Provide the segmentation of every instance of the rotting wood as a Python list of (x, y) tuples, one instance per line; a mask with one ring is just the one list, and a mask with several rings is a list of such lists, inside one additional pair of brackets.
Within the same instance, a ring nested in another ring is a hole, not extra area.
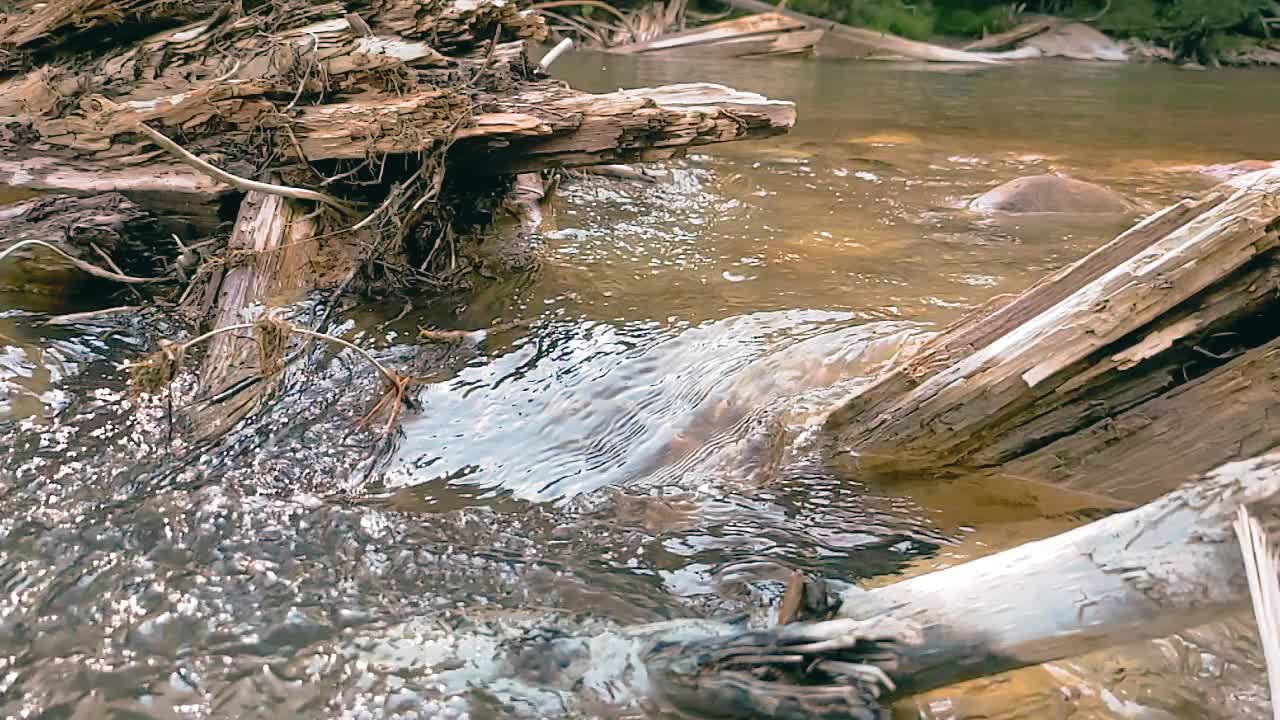
[[(1208, 333), (1241, 332), (1234, 324), (1248, 323), (1259, 302), (1268, 302), (1274, 257), (1269, 251), (1280, 243), (1280, 172), (1266, 171), (1239, 178), (1210, 192), (1203, 200), (1181, 204), (1154, 217), (990, 315), (945, 332), (912, 361), (883, 378), (831, 416), (827, 427), (838, 436), (837, 445), (871, 467), (879, 460), (901, 467), (933, 467), (958, 464), (1000, 465), (1088, 425), (1110, 411), (1123, 412), (1173, 387), (1150, 369), (1175, 360)], [(1090, 400), (1097, 396), (1113, 405), (1090, 411)], [(1232, 289), (1232, 278), (1246, 280)]]
[[(129, 284), (153, 282), (158, 267), (152, 254), (164, 248), (162, 226), (156, 218), (120, 194), (110, 193), (91, 197), (43, 196), (0, 208), (0, 224), (4, 229), (0, 252), (14, 249), (0, 265), (0, 285), (27, 292), (66, 292), (91, 276)], [(118, 261), (143, 277), (122, 275), (105, 266), (99, 251), (114, 262)], [(39, 240), (67, 255), (32, 245), (16, 249), (18, 244)]]
[[(213, 330), (246, 322), (245, 312), (250, 306), (262, 304), (281, 305), (294, 301), (319, 284), (311, 264), (319, 253), (315, 237), (317, 225), (295, 202), (281, 196), (250, 192), (243, 200), (221, 264), (207, 281), (201, 305), (213, 307)], [(211, 338), (200, 372), (200, 385), (203, 396), (216, 395), (246, 379), (260, 379), (242, 390), (199, 409), (197, 425), (202, 434), (216, 435), (230, 426), (252, 408), (254, 403), (273, 386), (274, 380), (259, 366), (257, 345), (249, 334), (228, 333)]]
[(1252, 459), (1227, 463), (1140, 508), (1105, 518), (1060, 535), (870, 591), (851, 588), (842, 594), (838, 620), (791, 624), (767, 631), (683, 642), (657, 642), (647, 653), (649, 675), (662, 699), (684, 711), (755, 712), (774, 718), (778, 708), (791, 708), (789, 716), (877, 717), (878, 703), (971, 679), (1145, 639), (1154, 639), (1247, 609), (1250, 599), (1246, 569), (1232, 527), (1242, 506), (1272, 534), (1280, 527), (1280, 452), (1273, 451)]

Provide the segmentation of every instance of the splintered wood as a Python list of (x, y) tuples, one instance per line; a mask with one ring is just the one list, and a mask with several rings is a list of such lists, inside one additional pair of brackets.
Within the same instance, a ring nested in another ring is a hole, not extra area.
[[(520, 41), (547, 35), (541, 17), (505, 0), (361, 0), (344, 3), (277, 3), (246, 11), (233, 4), (144, 2), (140, 0), (64, 0), (30, 4), (0, 21), (0, 43), (37, 65), (29, 72), (0, 80), (0, 180), (35, 188), (82, 192), (151, 190), (158, 184), (175, 192), (204, 196), (225, 190), (174, 163), (137, 132), (140, 122), (149, 124), (217, 166), (246, 177), (261, 172), (268, 156), (278, 163), (316, 162), (433, 151), (457, 140), (457, 152), (483, 155), (485, 171), (512, 172), (576, 164), (669, 157), (695, 145), (784, 133), (794, 122), (794, 106), (708, 84), (594, 95), (577, 92), (561, 82), (534, 78)], [(122, 25), (141, 40), (100, 49), (91, 58), (77, 52), (88, 33)]]
[(1241, 453), (1262, 451), (1280, 443), (1280, 425), (1265, 418), (1280, 407), (1280, 352), (1276, 348), (1280, 272), (1276, 249), (1280, 242), (1280, 171), (1269, 170), (1238, 178), (1196, 200), (1185, 201), (1155, 215), (1094, 253), (1053, 275), (1015, 299), (945, 330), (918, 354), (841, 407), (828, 421), (841, 449), (865, 467), (922, 469), (956, 465), (997, 469), (1141, 503), (1168, 488), (1150, 480), (1174, 472), (1201, 471)]

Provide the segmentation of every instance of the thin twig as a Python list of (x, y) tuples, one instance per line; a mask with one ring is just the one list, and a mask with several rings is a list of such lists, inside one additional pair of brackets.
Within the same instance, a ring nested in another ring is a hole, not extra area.
[(138, 122), (138, 128), (154, 142), (174, 155), (183, 162), (219, 181), (246, 192), (256, 191), (261, 193), (326, 204), (348, 215), (356, 215), (355, 210), (348, 204), (329, 194), (307, 189), (290, 187), (246, 179), (227, 172), (199, 158), (164, 135), (144, 123)]
[[(95, 243), (90, 243), (90, 247), (103, 259), (109, 269), (117, 274), (124, 275), (123, 271), (105, 251)], [(140, 303), (146, 300), (137, 289), (131, 285), (127, 288)]]
[(533, 11), (557, 7), (588, 6), (601, 9), (613, 15), (620, 20), (627, 31), (632, 34), (633, 40), (637, 35), (637, 31), (628, 16), (606, 3), (599, 0), (552, 0), (532, 5), (528, 8)]
[(34, 245), (41, 246), (53, 251), (70, 262), (77, 268), (93, 276), (126, 284), (139, 284), (161, 282), (167, 278), (140, 278), (109, 271), (82, 260), (71, 255), (56, 246), (42, 240), (28, 239), (14, 244), (0, 252), (0, 260), (2, 260), (22, 247)]

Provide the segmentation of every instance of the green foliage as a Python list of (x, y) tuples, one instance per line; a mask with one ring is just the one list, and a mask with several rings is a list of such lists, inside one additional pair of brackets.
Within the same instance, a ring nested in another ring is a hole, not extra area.
[[(1227, 33), (1250, 33), (1259, 30), (1258, 18), (1270, 14), (1274, 0), (1111, 0), (1110, 7), (1095, 23), (1098, 28), (1113, 35), (1139, 37), (1168, 45), (1182, 55), (1206, 60), (1211, 59), (1237, 42)], [(1065, 14), (1083, 16), (1097, 13), (1106, 6), (1105, 0), (1075, 0)]]
[(788, 7), (794, 10), (851, 25), (885, 31), (913, 39), (926, 39), (933, 34), (935, 18), (932, 8), (928, 2), (908, 2), (904, 0), (795, 0), (788, 3)]
[(926, 39), (932, 35), (973, 36), (1001, 32), (1014, 26), (1018, 20), (1016, 10), (1092, 19), (1095, 26), (1107, 33), (1122, 37), (1135, 36), (1169, 45), (1184, 55), (1210, 56), (1233, 43), (1232, 34), (1261, 34), (1260, 17), (1270, 17), (1276, 7), (1273, 0), (1109, 0), (1026, 0), (1022, 2), (1007, 0), (791, 0), (787, 5), (795, 10), (848, 24), (890, 32), (913, 39)]
[(980, 36), (984, 33), (998, 32), (1011, 28), (1015, 17), (1014, 4), (1006, 0), (792, 0), (787, 6), (797, 11), (852, 25), (891, 32), (908, 38), (924, 40), (935, 34), (966, 36)]

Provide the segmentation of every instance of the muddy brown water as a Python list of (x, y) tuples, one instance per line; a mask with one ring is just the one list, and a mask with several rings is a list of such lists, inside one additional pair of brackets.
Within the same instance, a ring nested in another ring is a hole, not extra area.
[[(1098, 503), (1058, 491), (991, 479), (922, 477), (888, 486), (831, 474), (808, 459), (822, 413), (916, 334), (952, 320), (993, 295), (1017, 291), (1115, 235), (1131, 218), (979, 218), (962, 209), (968, 198), (1016, 176), (1054, 171), (1104, 183), (1154, 207), (1211, 184), (1190, 166), (1278, 156), (1276, 74), (1048, 63), (1000, 69), (773, 61), (724, 63), (581, 56), (560, 60), (555, 72), (579, 86), (603, 90), (706, 79), (797, 101), (801, 120), (792, 136), (712, 149), (650, 169), (659, 181), (645, 186), (599, 178), (565, 183), (539, 238), (540, 267), (458, 304), (423, 307), (386, 327), (400, 305), (360, 307), (346, 326), (391, 359), (407, 356), (417, 324), (472, 330), (515, 318), (528, 324), (490, 335), (420, 394), (421, 406), (379, 462), (348, 462), (349, 437), (313, 430), (342, 407), (325, 405), (360, 373), (301, 376), (305, 406), (279, 408), (258, 431), (233, 436), (220, 450), (175, 452), (163, 401), (129, 401), (117, 366), (177, 329), (173, 320), (147, 313), (71, 325), (44, 324), (59, 308), (45, 300), (6, 295), (0, 318), (0, 430), (6, 445), (0, 480), (0, 714), (7, 717), (475, 717), (644, 716), (608, 672), (578, 688), (534, 691), (489, 673), (501, 638), (536, 627), (587, 635), (600, 627), (756, 611), (775, 600), (786, 572), (795, 567), (874, 586), (1067, 529), (1096, 515)], [(1214, 645), (1194, 634), (934, 693), (898, 709), (901, 717), (1102, 718), (1264, 717), (1265, 692), (1247, 632)]]

